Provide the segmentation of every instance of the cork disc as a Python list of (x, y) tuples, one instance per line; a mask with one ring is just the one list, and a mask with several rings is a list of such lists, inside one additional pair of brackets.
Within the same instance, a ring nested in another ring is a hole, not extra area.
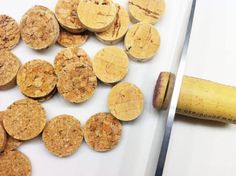
[(1, 121), (0, 123), (0, 152), (2, 152), (5, 148), (6, 143), (7, 139), (7, 136), (5, 131), (3, 127)]
[(21, 20), (20, 26), (22, 39), (24, 40), (28, 47), (38, 50), (47, 48), (52, 45), (56, 42), (59, 35), (59, 25), (55, 17), (53, 12), (49, 9), (43, 6), (34, 6), (25, 13)]
[(85, 29), (81, 24), (78, 18), (77, 13), (77, 8), (80, 1), (81, 0), (58, 0), (56, 6), (55, 10), (55, 14), (61, 26), (68, 31), (74, 33), (79, 33), (85, 31)]
[(12, 87), (16, 85), (16, 79), (17, 73), (21, 65), (20, 61), (14, 54), (9, 51), (5, 50), (1, 50), (0, 53), (0, 89), (7, 89)]
[(144, 105), (144, 96), (140, 89), (136, 86), (133, 84), (125, 82), (121, 83), (120, 83), (113, 87), (108, 97), (108, 106), (111, 113), (113, 115), (118, 119), (124, 121), (130, 121), (135, 119), (142, 113)]
[[(34, 98), (33, 99), (38, 101), (39, 102), (44, 102), (52, 98), (57, 92), (57, 88), (55, 87), (52, 92), (45, 96), (44, 97)], [(32, 97), (27, 97), (30, 98)]]
[(46, 61), (38, 59), (36, 60), (32, 60), (28, 62), (24, 65), (22, 66), (17, 75), (17, 83), (21, 91), (25, 96), (33, 98), (37, 98), (44, 97), (51, 93), (54, 89), (56, 87), (57, 79), (54, 69), (52, 65)]
[(163, 14), (165, 9), (165, 4), (164, 0), (129, 0), (128, 5), (128, 7), (132, 21), (135, 22), (145, 22), (149, 23), (154, 24), (158, 21)]
[(34, 100), (30, 99), (23, 99), (15, 102), (11, 105), (9, 106), (5, 116), (3, 120), (3, 124), (5, 129), (10, 136), (16, 139), (21, 140), (29, 140), (34, 138), (38, 136), (42, 131), (46, 123), (46, 114), (41, 104)]
[(95, 90), (97, 86), (97, 79), (91, 67), (88, 65), (83, 64), (79, 63), (72, 63), (67, 66), (62, 70), (58, 76), (58, 82), (57, 84), (58, 92), (67, 100), (74, 103), (79, 103), (83, 102), (87, 100), (93, 95)]
[(93, 68), (96, 75), (99, 79), (105, 83), (115, 83), (123, 79), (127, 73), (128, 71), (128, 57), (125, 52), (121, 49), (116, 47), (106, 47), (98, 52), (95, 56), (94, 60), (93, 61)]
[(66, 48), (61, 50), (56, 56), (54, 61), (55, 73), (58, 74), (59, 74), (60, 71), (64, 69), (63, 68), (72, 63), (76, 63), (77, 62), (88, 65), (92, 67), (92, 64), (90, 59), (86, 52), (81, 48), (75, 47), (69, 47), (71, 48)]
[(80, 2), (77, 11), (78, 16), (81, 23), (84, 26), (89, 30), (95, 32), (101, 32), (105, 31), (111, 27), (114, 22), (116, 17), (117, 9), (114, 3), (110, 0), (80, 0)]
[(42, 138), (45, 146), (51, 153), (59, 157), (65, 157), (71, 155), (78, 150), (83, 140), (83, 133), (80, 122), (75, 118), (73, 116), (67, 115), (59, 115), (48, 122), (43, 132)]
[(8, 135), (7, 140), (5, 147), (4, 152), (13, 151), (11, 150), (16, 150), (23, 142), (19, 140), (13, 138), (9, 136)]
[(151, 24), (143, 23), (138, 23), (130, 28), (125, 37), (125, 47), (127, 52), (134, 60), (143, 62), (149, 60), (155, 55), (159, 48), (160, 44), (160, 36), (158, 31)]
[(0, 155), (0, 175), (3, 176), (31, 176), (31, 163), (27, 156), (22, 153), (19, 151), (8, 151), (10, 152), (6, 152)]
[(115, 21), (110, 28), (103, 32), (97, 33), (96, 32), (96, 37), (101, 41), (106, 44), (115, 44), (122, 40), (128, 29), (129, 22), (130, 22), (128, 13), (124, 8), (117, 4), (116, 3), (117, 8), (117, 12)]
[(78, 34), (73, 34), (62, 29), (60, 30), (60, 34), (58, 38), (57, 43), (64, 47), (78, 47), (82, 45), (87, 41), (89, 36), (87, 32), (85, 32)]
[(93, 150), (101, 152), (108, 151), (112, 149), (117, 145), (120, 140), (122, 132), (122, 126), (119, 120), (117, 120), (114, 116), (109, 113), (98, 113), (89, 118), (89, 119), (86, 123), (84, 129), (84, 137), (86, 142)]
[(6, 15), (0, 15), (0, 50), (4, 49), (9, 50), (13, 49), (19, 42), (20, 40), (20, 30), (18, 25), (16, 21), (12, 18)]

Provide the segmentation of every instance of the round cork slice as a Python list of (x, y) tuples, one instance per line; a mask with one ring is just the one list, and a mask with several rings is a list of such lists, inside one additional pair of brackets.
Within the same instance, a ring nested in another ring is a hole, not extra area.
[(151, 24), (155, 24), (160, 18), (163, 14), (165, 9), (165, 4), (164, 0), (129, 0), (128, 4), (128, 8), (130, 13), (131, 19), (134, 23), (139, 22), (146, 22)]
[(54, 118), (48, 122), (43, 132), (42, 137), (45, 147), (53, 154), (59, 157), (64, 157), (69, 156), (76, 152), (80, 146), (83, 140), (83, 131), (80, 123), (77, 119), (72, 116), (68, 115), (59, 115)]
[(19, 140), (23, 140), (23, 141), (32, 139), (36, 137), (41, 133), (45, 126), (46, 122), (46, 115), (45, 111), (41, 105), (41, 104), (34, 100), (30, 99), (23, 99), (15, 102), (11, 105), (9, 106), (5, 116), (3, 120), (3, 124), (5, 129), (10, 136), (14, 138)]
[(96, 54), (94, 59), (93, 62), (93, 68), (96, 75), (102, 82), (110, 84), (113, 83), (115, 83), (123, 79), (127, 73), (128, 71), (128, 63), (129, 63), (127, 54), (121, 49), (116, 47), (110, 46), (112, 47), (107, 47), (101, 50)]
[(94, 93), (97, 86), (97, 79), (91, 67), (91, 66), (83, 64), (76, 62), (78, 63), (74, 63), (70, 64), (63, 69), (58, 76), (58, 80), (57, 87), (58, 91), (63, 98), (73, 103), (80, 103), (85, 101), (89, 99)]
[(6, 146), (5, 144), (4, 152), (12, 151), (17, 149), (18, 147), (22, 145), (23, 142), (19, 140), (13, 138), (9, 136), (7, 138)]
[(130, 28), (125, 37), (125, 42), (124, 40), (126, 50), (127, 52), (131, 57), (132, 58), (137, 61), (144, 62), (150, 60), (155, 55), (159, 48), (160, 44), (160, 36), (158, 31), (151, 24), (143, 23), (137, 23)]
[(120, 140), (122, 133), (122, 126), (119, 120), (116, 119), (112, 114), (108, 113), (98, 113), (89, 118), (89, 119), (86, 123), (84, 129), (84, 136), (85, 140), (89, 147), (90, 147), (94, 150), (99, 152), (103, 152), (111, 150), (117, 145)]
[(26, 12), (23, 16), (21, 20), (20, 26), (22, 39), (24, 40), (27, 46), (33, 49), (38, 50), (47, 48), (52, 45), (56, 42), (59, 35), (59, 25), (56, 18), (51, 10), (43, 6), (34, 6)]
[(19, 43), (20, 39), (20, 29), (16, 21), (12, 18), (6, 15), (0, 15), (0, 50), (10, 50), (12, 49)]
[(57, 77), (54, 71), (54, 69), (52, 65), (46, 61), (38, 59), (36, 59), (28, 62), (20, 68), (20, 69), (17, 75), (17, 84), (24, 95), (31, 98), (39, 98), (44, 97), (48, 95), (55, 89), (57, 81)]
[(58, 74), (59, 74), (60, 71), (64, 69), (63, 68), (72, 63), (76, 63), (77, 62), (88, 65), (92, 67), (92, 63), (89, 57), (85, 51), (81, 48), (75, 47), (69, 47), (71, 48), (66, 48), (61, 50), (56, 56), (54, 61), (55, 73)]
[(14, 87), (16, 84), (16, 77), (19, 69), (21, 65), (21, 63), (19, 59), (11, 52), (6, 50), (0, 50), (0, 89), (8, 89)]
[(73, 34), (62, 29), (60, 30), (60, 34), (57, 41), (58, 44), (64, 47), (78, 47), (82, 45), (87, 41), (89, 36), (87, 32), (85, 32), (78, 34)]
[(78, 18), (77, 13), (78, 3), (79, 5), (80, 0), (58, 0), (55, 9), (55, 14), (61, 26), (68, 31), (74, 33), (80, 33), (84, 31), (85, 31), (85, 29), (81, 24)]
[(1, 121), (0, 124), (0, 154), (5, 148), (6, 143), (7, 141), (7, 136), (5, 131), (3, 127)]
[(27, 156), (19, 151), (11, 151), (7, 152), (4, 152), (4, 153), (0, 155), (0, 175), (3, 176), (31, 176), (31, 171), (32, 173), (31, 163)]
[(130, 22), (128, 13), (124, 8), (117, 4), (116, 3), (117, 8), (117, 12), (115, 21), (110, 28), (103, 32), (97, 33), (96, 32), (96, 37), (102, 42), (106, 44), (115, 44), (122, 40), (128, 29), (129, 22)]
[(81, 23), (84, 27), (91, 31), (96, 32), (101, 32), (105, 31), (111, 27), (114, 22), (116, 18), (117, 9), (115, 5), (112, 1), (113, 0), (80, 0), (80, 2), (77, 11), (78, 16)]
[(118, 119), (124, 121), (130, 121), (136, 119), (142, 113), (144, 105), (144, 96), (140, 89), (136, 86), (133, 84), (125, 82), (123, 82), (114, 86), (110, 92), (108, 98), (108, 106), (111, 113), (113, 115)]

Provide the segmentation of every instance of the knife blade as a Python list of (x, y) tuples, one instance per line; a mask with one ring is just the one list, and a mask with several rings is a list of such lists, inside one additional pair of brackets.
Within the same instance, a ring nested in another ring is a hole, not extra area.
[(192, 1), (191, 9), (186, 32), (183, 46), (181, 50), (179, 61), (179, 65), (178, 63), (176, 69), (177, 71), (175, 83), (169, 109), (168, 110), (167, 117), (164, 134), (162, 142), (161, 149), (159, 157), (155, 174), (155, 176), (162, 176), (166, 159), (169, 143), (170, 138), (175, 116), (178, 100), (182, 82), (182, 80), (184, 73), (185, 63), (186, 65), (187, 54), (189, 43), (192, 27), (192, 26), (196, 4), (196, 0)]

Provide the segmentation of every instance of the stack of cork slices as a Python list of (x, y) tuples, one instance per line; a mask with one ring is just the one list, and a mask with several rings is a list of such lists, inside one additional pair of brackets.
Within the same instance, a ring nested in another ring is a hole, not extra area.
[[(127, 74), (129, 66), (129, 57), (137, 61), (144, 62), (152, 59), (160, 47), (160, 35), (154, 25), (164, 13), (164, 0), (128, 0), (129, 15), (124, 7), (110, 0), (59, 0), (55, 6), (55, 13), (46, 7), (37, 5), (28, 10), (21, 19), (20, 25), (13, 19), (6, 15), (0, 15), (0, 90), (9, 89), (16, 85), (26, 98), (13, 102), (7, 109), (0, 112), (0, 175), (5, 176), (15, 175), (30, 176), (32, 171), (30, 160), (17, 149), (21, 144), (42, 134), (42, 140), (47, 150), (58, 157), (65, 157), (71, 155), (77, 151), (84, 139), (90, 148), (96, 151), (103, 152), (113, 149), (121, 139), (122, 127), (121, 121), (132, 121), (142, 114), (144, 103), (144, 96), (141, 90), (134, 84), (127, 82), (120, 82)], [(97, 88), (98, 80), (108, 86), (112, 86), (108, 99), (108, 107), (110, 112), (98, 112), (88, 119), (83, 128), (78, 118), (65, 114), (59, 115), (47, 121), (46, 113), (41, 103), (48, 100), (58, 92), (65, 100), (75, 104), (79, 104), (91, 98)], [(57, 43), (64, 47), (55, 57), (53, 65), (44, 60), (35, 59), (23, 64), (18, 57), (9, 51), (19, 43), (21, 37), (27, 46), (35, 50), (43, 50)], [(114, 46), (109, 46), (98, 51), (92, 61), (89, 56), (80, 46), (86, 42), (92, 31), (98, 40), (107, 45), (113, 45), (124, 39), (124, 49)], [(135, 24), (130, 27), (130, 19)]]

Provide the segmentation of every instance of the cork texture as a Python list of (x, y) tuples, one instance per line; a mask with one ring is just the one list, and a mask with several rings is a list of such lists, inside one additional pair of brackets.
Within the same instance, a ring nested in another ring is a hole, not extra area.
[(125, 82), (122, 82), (113, 87), (109, 94), (108, 99), (108, 106), (111, 113), (113, 115), (118, 119), (124, 121), (130, 121), (135, 119), (139, 116), (140, 116), (143, 110), (144, 104), (144, 96), (140, 89), (136, 86), (133, 84)]
[(90, 147), (94, 150), (99, 152), (103, 152), (111, 150), (118, 144), (121, 138), (122, 132), (122, 126), (119, 120), (118, 120), (109, 113), (98, 113), (89, 118), (89, 119), (86, 123), (84, 129), (84, 136), (85, 140), (89, 147)]
[(135, 60), (137, 61), (144, 62), (149, 60), (152, 59), (158, 50), (160, 46), (160, 36), (158, 31), (151, 24), (145, 23), (137, 23), (130, 28), (125, 37), (125, 42), (124, 40), (126, 50), (130, 57)]
[[(57, 88), (55, 87), (52, 92), (45, 96), (44, 97), (34, 98), (33, 99), (41, 103), (42, 102), (44, 102), (50, 100), (52, 97), (53, 99), (53, 97), (57, 92)], [(32, 97), (27, 97), (30, 98)]]
[(6, 143), (7, 139), (7, 136), (2, 124), (2, 122), (0, 122), (0, 152), (2, 152), (5, 148)]
[(128, 72), (128, 64), (129, 62), (128, 57), (125, 52), (121, 49), (116, 47), (106, 47), (99, 51), (95, 56), (93, 62), (93, 68), (96, 75), (102, 82), (107, 83), (115, 83), (123, 79)]
[(54, 118), (48, 122), (43, 132), (42, 138), (45, 146), (51, 153), (59, 157), (65, 157), (71, 155), (77, 151), (81, 144), (83, 140), (83, 131), (80, 123), (75, 117), (68, 115), (59, 115)]
[(19, 140), (13, 138), (9, 136), (7, 138), (6, 144), (4, 150), (4, 152), (12, 151), (17, 149), (18, 147), (22, 145), (23, 142)]
[(59, 35), (59, 25), (54, 14), (51, 10), (46, 7), (42, 6), (34, 6), (26, 12), (23, 16), (21, 20), (20, 26), (22, 39), (23, 39), (27, 46), (33, 49), (38, 50), (47, 48), (52, 45), (56, 42)]
[(19, 43), (20, 39), (20, 29), (16, 21), (12, 18), (6, 15), (0, 15), (0, 50), (10, 50), (12, 49)]

